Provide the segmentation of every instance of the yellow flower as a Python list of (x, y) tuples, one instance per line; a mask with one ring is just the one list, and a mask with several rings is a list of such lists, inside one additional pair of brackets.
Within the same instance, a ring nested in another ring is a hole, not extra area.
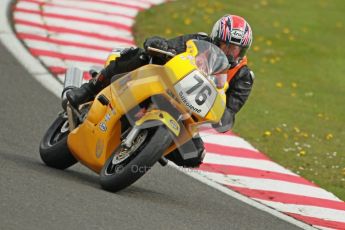
[(272, 58), (271, 57), (270, 62), (271, 64), (275, 64), (276, 63), (276, 59)]
[(300, 133), (300, 129), (298, 127), (294, 127), (295, 132)]
[(184, 23), (186, 25), (190, 25), (192, 21), (190, 18), (185, 18)]
[(283, 135), (285, 139), (288, 139), (289, 137), (290, 136), (286, 133), (283, 134), (285, 135)]
[(290, 29), (285, 27), (283, 30), (284, 35), (285, 34), (289, 34), (290, 33)]
[(282, 132), (282, 129), (278, 127), (277, 127), (274, 129), (278, 132)]
[(263, 135), (267, 137), (272, 135), (273, 134), (269, 131), (265, 131), (264, 133), (265, 134)]
[(305, 150), (302, 150), (298, 153), (302, 156), (305, 156), (307, 154)]
[(254, 46), (253, 48), (253, 52), (254, 51), (256, 52), (260, 50), (260, 47), (258, 46)]
[(276, 87), (281, 88), (283, 87), (283, 83), (279, 82), (277, 82), (276, 85)]
[(260, 4), (263, 6), (267, 6), (268, 4), (269, 3), (265, 0), (261, 0), (263, 1), (260, 1)]
[(301, 136), (307, 138), (309, 137), (309, 134), (305, 132), (303, 132), (302, 131)]
[(293, 82), (291, 84), (292, 89), (293, 88), (297, 88), (297, 83)]
[(272, 41), (271, 40), (267, 40), (266, 43), (266, 45), (271, 46), (272, 45)]
[(328, 133), (326, 136), (326, 140), (330, 140), (334, 138), (332, 137), (334, 137), (332, 133)]
[(172, 32), (170, 28), (166, 28), (165, 30), (165, 34), (168, 35), (170, 35)]

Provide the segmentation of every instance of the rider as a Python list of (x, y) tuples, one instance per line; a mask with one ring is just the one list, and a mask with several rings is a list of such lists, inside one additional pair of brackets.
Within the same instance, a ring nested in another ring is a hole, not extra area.
[[(226, 55), (229, 61), (230, 67), (228, 71), (228, 77), (229, 87), (226, 93), (227, 98), (226, 109), (220, 122), (211, 126), (219, 132), (225, 132), (229, 130), (233, 127), (235, 119), (235, 115), (242, 107), (250, 94), (254, 79), (254, 75), (247, 65), (246, 51), (250, 48), (252, 41), (252, 31), (250, 26), (245, 19), (239, 16), (229, 14), (224, 16), (217, 21), (214, 25), (210, 36), (204, 33), (190, 34), (181, 36), (167, 40), (163, 38), (156, 36), (147, 39), (144, 43), (144, 49), (138, 48), (132, 48), (126, 49), (122, 52), (120, 57), (113, 61), (94, 78), (80, 87), (67, 92), (67, 98), (71, 105), (75, 108), (82, 104), (92, 100), (96, 94), (109, 84), (111, 79), (115, 74), (119, 74), (131, 71), (149, 63), (147, 47), (151, 47), (174, 52), (178, 54), (184, 52), (186, 48), (186, 42), (191, 39), (203, 40), (211, 42), (218, 46)], [(202, 163), (205, 151), (203, 143), (200, 137), (195, 137), (190, 141), (179, 147), (179, 152), (184, 152), (186, 153), (195, 152), (194, 157), (186, 159), (176, 151), (168, 155), (168, 158), (180, 166), (195, 167)], [(169, 59), (165, 56), (160, 55), (155, 57), (153, 63), (158, 64), (163, 64)]]

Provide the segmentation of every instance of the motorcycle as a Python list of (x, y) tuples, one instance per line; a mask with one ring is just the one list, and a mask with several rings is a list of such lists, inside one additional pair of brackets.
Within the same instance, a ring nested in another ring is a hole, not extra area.
[[(100, 175), (100, 184), (103, 189), (115, 192), (128, 187), (141, 177), (157, 162), (163, 165), (167, 164), (166, 156), (197, 135), (199, 126), (206, 123), (218, 123), (224, 113), (226, 100), (225, 92), (228, 86), (226, 72), (229, 66), (226, 56), (217, 46), (205, 41), (189, 40), (186, 44), (186, 51), (177, 55), (165, 51), (149, 48), (151, 52), (157, 52), (172, 57), (165, 65), (148, 64), (121, 76), (114, 76), (115, 80), (98, 94), (93, 101), (83, 104), (78, 108), (74, 108), (68, 104), (66, 109), (61, 112), (45, 133), (40, 144), (40, 155), (43, 162), (48, 166), (59, 169), (65, 169), (79, 162)], [(66, 74), (65, 85), (65, 92), (72, 86), (66, 86), (66, 82), (73, 82), (77, 78), (74, 70), (74, 74)], [(106, 63), (116, 59), (117, 55), (110, 55)]]

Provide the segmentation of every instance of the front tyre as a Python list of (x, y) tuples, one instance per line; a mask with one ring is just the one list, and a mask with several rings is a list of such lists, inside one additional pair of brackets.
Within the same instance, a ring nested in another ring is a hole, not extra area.
[[(161, 157), (163, 153), (170, 145), (172, 141), (172, 136), (165, 126), (161, 126), (145, 130), (142, 130), (136, 139), (131, 149), (127, 150), (122, 146), (120, 145), (108, 159), (102, 169), (100, 175), (100, 183), (103, 189), (113, 192), (116, 192), (127, 187), (132, 184), (147, 172)], [(126, 153), (125, 151), (132, 151)]]
[(68, 148), (67, 142), (67, 138), (69, 133), (67, 116), (63, 114), (59, 114), (59, 115), (51, 125), (46, 132), (41, 141), (39, 149), (40, 155), (43, 162), (47, 165), (54, 168), (61, 169), (65, 169), (75, 164), (78, 161), (73, 157)]

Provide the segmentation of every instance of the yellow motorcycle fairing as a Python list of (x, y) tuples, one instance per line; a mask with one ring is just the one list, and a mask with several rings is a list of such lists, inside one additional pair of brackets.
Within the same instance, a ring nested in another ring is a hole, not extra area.
[[(98, 94), (96, 98), (101, 95), (105, 96), (110, 102), (107, 106), (103, 105), (95, 98), (84, 122), (71, 132), (68, 137), (68, 146), (73, 155), (82, 163), (94, 171), (99, 172), (107, 159), (121, 142), (121, 123), (120, 118), (144, 101), (154, 95), (161, 95), (169, 99), (171, 97), (167, 94), (169, 87), (169, 82), (164, 81), (164, 76), (171, 74), (168, 69), (163, 66), (155, 65), (146, 65), (126, 75), (120, 79), (112, 83)], [(154, 116), (152, 111), (138, 121), (138, 125), (142, 124), (146, 121), (156, 119), (160, 121), (168, 127), (174, 133), (178, 135), (180, 127), (173, 127), (172, 123), (179, 125), (172, 117), (164, 111), (159, 112), (165, 114), (164, 119)]]
[[(73, 155), (82, 163), (94, 171), (99, 173), (106, 161), (120, 144), (122, 131), (121, 123), (120, 119), (134, 109), (139, 107), (140, 103), (155, 96), (160, 96), (166, 100), (180, 114), (179, 121), (166, 111), (155, 108), (151, 109), (142, 117), (133, 122), (139, 126), (144, 124), (149, 121), (156, 121), (162, 123), (176, 135), (174, 142), (164, 153), (165, 156), (178, 147), (177, 146), (190, 140), (197, 131), (197, 127), (200, 123), (209, 122), (217, 122), (221, 119), (225, 106), (225, 96), (224, 89), (218, 89), (208, 80), (208, 76), (199, 70), (196, 61), (199, 55), (200, 55), (195, 41), (188, 41), (186, 52), (177, 55), (169, 61), (163, 66), (150, 64), (137, 69), (127, 74), (121, 78), (113, 82), (99, 93), (93, 103), (83, 123), (71, 132), (68, 137), (68, 146)], [(97, 99), (101, 94), (108, 99), (109, 104), (104, 105)], [(211, 101), (201, 104), (206, 96), (213, 97)], [(162, 118), (159, 114), (164, 114)]]

